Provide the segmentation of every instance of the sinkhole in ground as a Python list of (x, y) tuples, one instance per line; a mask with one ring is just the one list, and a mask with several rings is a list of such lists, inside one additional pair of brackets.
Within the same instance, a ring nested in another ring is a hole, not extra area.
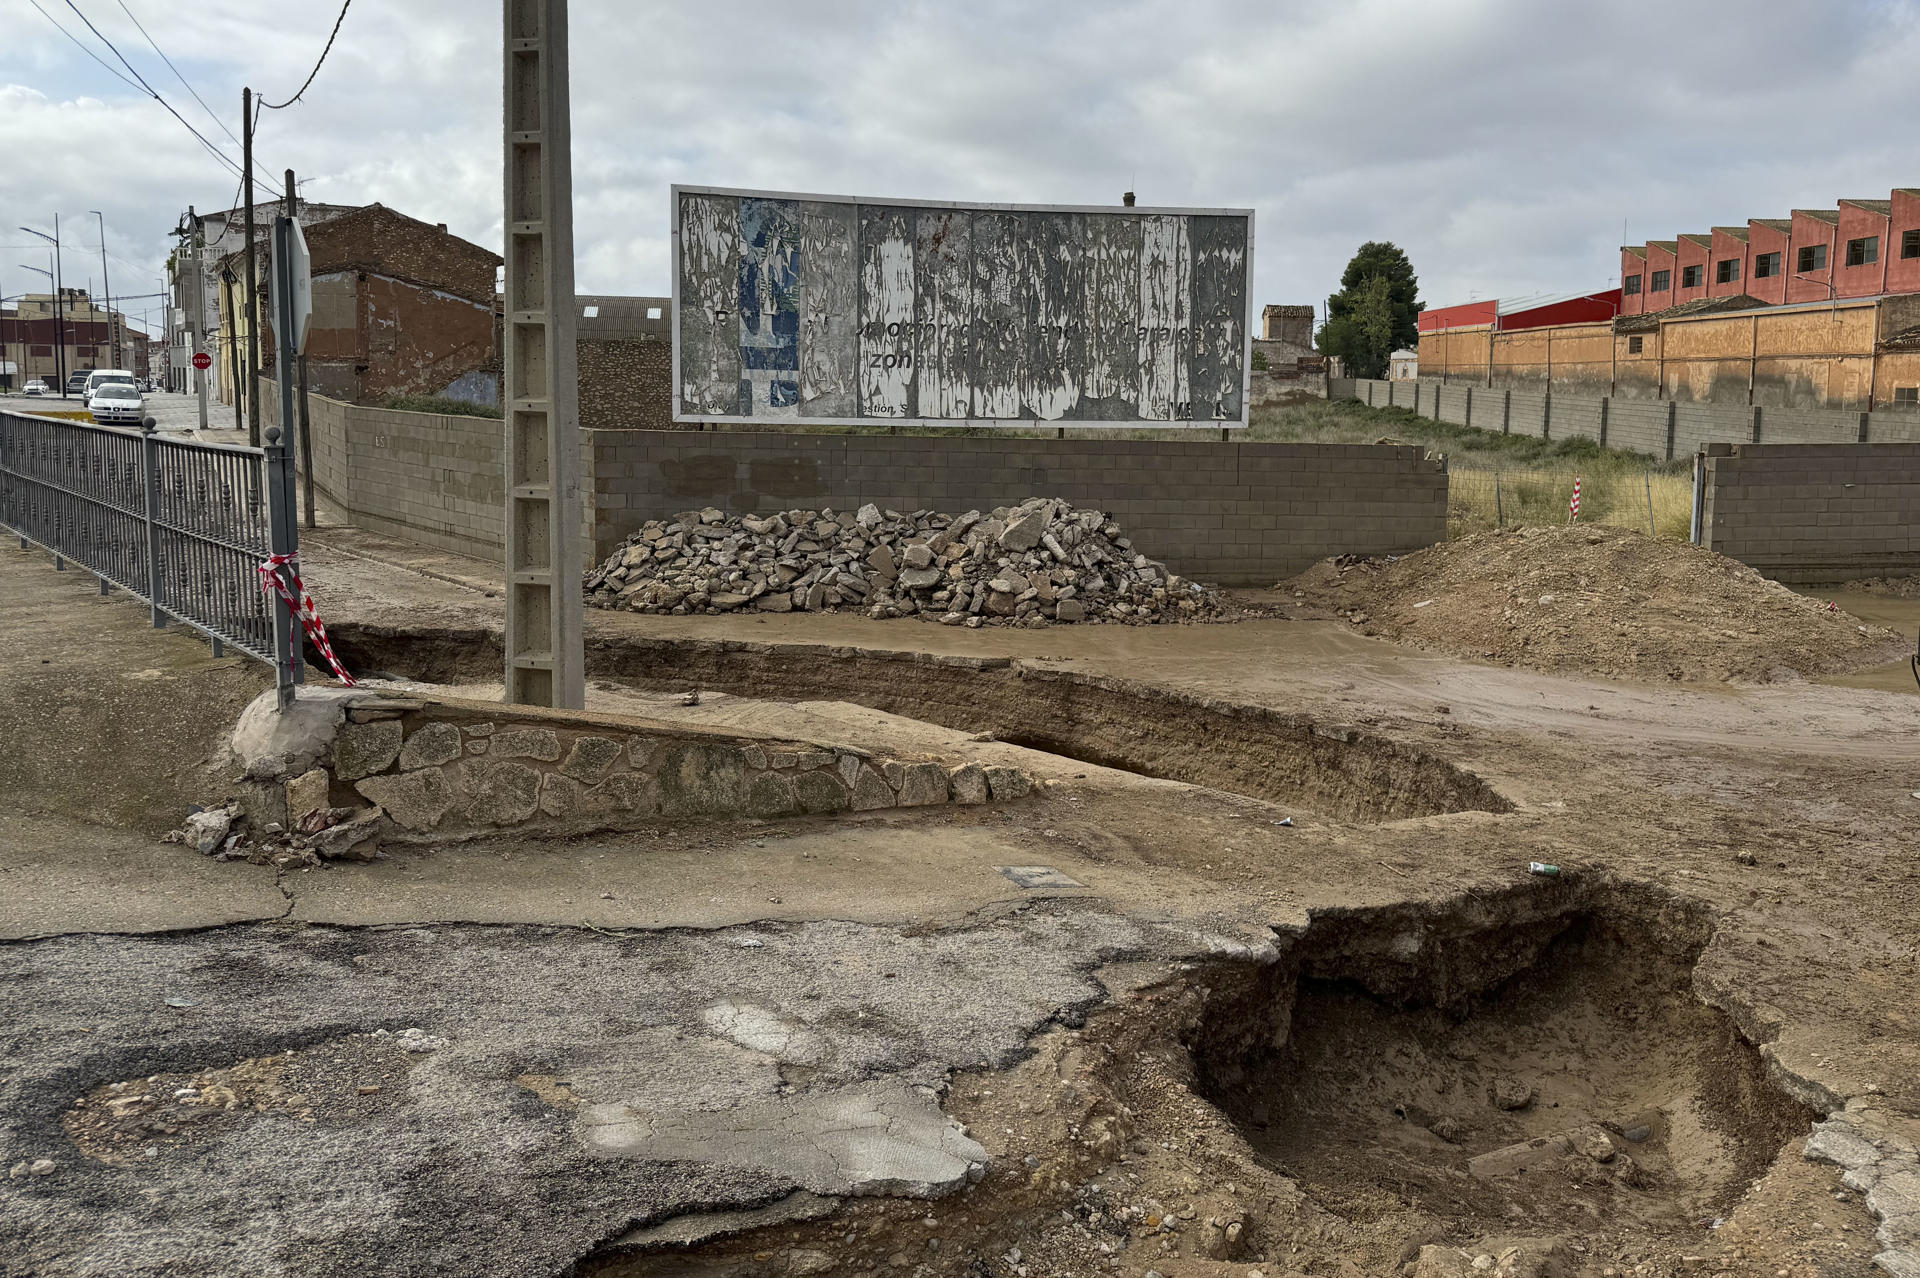
[(1723, 1214), (1813, 1116), (1767, 1081), (1761, 1057), (1726, 1017), (1694, 996), (1690, 973), (1711, 932), (1704, 915), (1639, 893), (1591, 900), (1563, 912), (1532, 912), (1541, 894), (1526, 893), (1450, 918), (1394, 909), (1316, 920), (1285, 963), (1236, 985), (1218, 985), (1191, 1044), (1200, 1091), (1230, 1118), (1264, 1164), (1296, 1181), (1315, 1203), (1354, 1222), (1412, 1210), (1469, 1230), (1529, 1228), (1556, 1233), (1624, 1225), (1640, 1232), (1692, 1231)]

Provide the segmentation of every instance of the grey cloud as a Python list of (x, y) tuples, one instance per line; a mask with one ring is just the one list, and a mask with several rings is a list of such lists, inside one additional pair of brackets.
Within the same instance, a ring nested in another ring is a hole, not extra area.
[[(1410, 252), (1429, 302), (1609, 283), (1624, 218), (1637, 241), (1920, 182), (1920, 163), (1894, 122), (1920, 118), (1920, 11), (1911, 0), (1711, 0), (1705, 3), (1540, 4), (1535, 0), (1312, 0), (1063, 0), (954, 4), (771, 0), (573, 0), (577, 276), (582, 291), (657, 293), (667, 288), (667, 185), (675, 181), (910, 197), (1109, 203), (1131, 184), (1147, 203), (1253, 206), (1258, 212), (1256, 301), (1319, 300), (1361, 240), (1390, 237)], [(499, 12), (496, 0), (389, 0), (356, 8), (308, 100), (263, 122), (262, 161), (297, 167), (312, 199), (383, 202), (489, 245), (499, 241)], [(159, 269), (168, 227), (185, 204), (222, 205), (235, 187), (168, 118), (85, 61), (20, 0), (0, 0), (0, 27), (22, 36), (0, 51), (0, 87), (0, 120), (0, 153), (49, 161), (0, 171), (0, 203), (24, 219), (105, 207), (114, 253)], [(332, 19), (332, 0), (283, 7), (210, 0), (184, 19), (156, 0), (127, 0), (234, 128), (242, 80), (284, 94), (304, 75)], [(80, 1), (156, 85), (217, 138), (113, 5)], [(124, 156), (112, 191), (54, 159), (75, 151)], [(0, 292), (26, 284), (11, 259), (0, 255)]]

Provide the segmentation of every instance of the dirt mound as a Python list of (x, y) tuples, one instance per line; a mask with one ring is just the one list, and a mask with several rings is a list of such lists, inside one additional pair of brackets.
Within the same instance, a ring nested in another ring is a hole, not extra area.
[(1367, 633), (1446, 653), (1551, 671), (1570, 671), (1625, 678), (1764, 683), (1834, 672), (1895, 660), (1907, 650), (1905, 638), (1768, 580), (1744, 564), (1696, 546), (1654, 539), (1628, 529), (1594, 525), (1479, 533), (1395, 559), (1363, 560), (1344, 557), (1322, 562), (1287, 584), (1299, 600), (1331, 610)]

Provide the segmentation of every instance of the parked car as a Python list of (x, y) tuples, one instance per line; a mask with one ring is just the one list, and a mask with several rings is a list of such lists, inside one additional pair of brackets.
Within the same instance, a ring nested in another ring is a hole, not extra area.
[(130, 379), (125, 381), (107, 380), (98, 385), (88, 397), (87, 406), (97, 424), (124, 424), (141, 425), (144, 417), (144, 400), (138, 386)]
[(127, 383), (139, 388), (138, 380), (131, 371), (115, 369), (96, 369), (87, 373), (83, 393), (90, 400), (96, 389), (103, 384), (110, 381)]
[(89, 371), (74, 372), (69, 376), (64, 393), (67, 397), (84, 395)]
[(43, 379), (35, 378), (26, 382), (24, 389), (24, 393), (29, 396), (46, 396), (49, 392), (49, 387)]

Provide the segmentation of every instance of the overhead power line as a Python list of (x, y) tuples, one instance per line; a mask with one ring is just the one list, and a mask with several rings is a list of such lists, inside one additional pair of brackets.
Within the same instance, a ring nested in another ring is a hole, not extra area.
[(207, 114), (237, 147), (241, 142), (226, 125), (219, 115), (204, 101), (184, 75), (171, 61), (123, 0), (116, 0), (122, 10), (161, 59)]
[[(233, 173), (244, 177), (242, 167), (190, 123), (156, 90), (141, 75), (110, 40), (98, 29), (73, 0), (65, 0), (68, 6), (92, 33), (117, 59), (137, 84), (121, 76), (63, 27), (59, 28), (111, 72), (131, 87), (144, 92), (160, 105), (198, 141), (207, 152)], [(30, 0), (36, 9), (53, 21), (39, 5), (37, 0)], [(270, 193), (271, 189), (256, 179), (255, 186)]]
[(37, 0), (28, 0), (33, 7), (84, 53), (127, 86), (136, 90), (140, 87), (123, 74), (116, 70), (96, 53), (89, 48), (42, 7)]
[(343, 0), (342, 7), (324, 48), (315, 66), (299, 90), (286, 101), (281, 103), (261, 103), (267, 109), (283, 109), (297, 102), (313, 82), (330, 51), (338, 34), (351, 0)]

